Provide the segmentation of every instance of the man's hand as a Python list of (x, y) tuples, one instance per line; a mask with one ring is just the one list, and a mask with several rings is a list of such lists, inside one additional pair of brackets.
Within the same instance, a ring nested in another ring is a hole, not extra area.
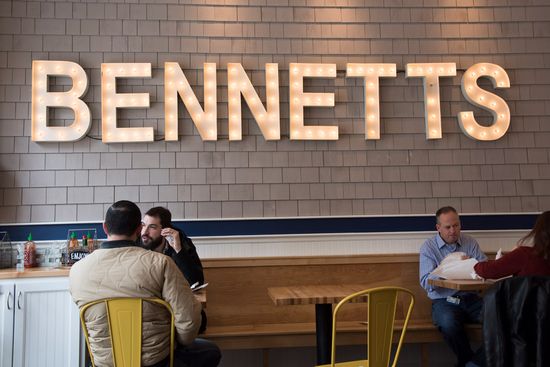
[(179, 235), (179, 231), (176, 230), (171, 228), (163, 228), (161, 232), (161, 234), (166, 240), (170, 246), (174, 249), (176, 253), (179, 253), (182, 249), (180, 236)]

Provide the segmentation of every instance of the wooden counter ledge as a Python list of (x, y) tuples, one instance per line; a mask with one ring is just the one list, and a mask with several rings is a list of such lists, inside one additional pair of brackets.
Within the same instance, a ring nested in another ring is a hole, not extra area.
[(33, 268), (30, 268), (19, 270), (15, 268), (0, 269), (0, 279), (13, 279), (28, 278), (51, 277), (65, 277), (69, 275), (70, 267), (37, 267)]

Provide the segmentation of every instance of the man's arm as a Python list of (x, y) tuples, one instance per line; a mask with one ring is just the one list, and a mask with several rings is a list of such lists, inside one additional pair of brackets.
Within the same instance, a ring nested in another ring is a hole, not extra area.
[(426, 241), (420, 249), (419, 268), (420, 285), (428, 292), (432, 291), (436, 288), (427, 283), (429, 278), (438, 278), (430, 274), (439, 265), (435, 257), (430, 248), (428, 241)]
[(201, 322), (201, 311), (202, 307), (200, 303), (194, 296), (183, 276), (172, 261), (166, 258), (164, 269), (164, 283), (162, 289), (162, 298), (170, 304), (174, 314), (176, 333), (176, 338), (179, 344), (184, 345), (190, 344), (196, 338)]
[(181, 231), (179, 233), (179, 238), (181, 245), (181, 249), (179, 252), (171, 251), (171, 256), (174, 261), (189, 283), (191, 285), (197, 282), (200, 284), (204, 284), (204, 277), (202, 264), (198, 255), (195, 247), (191, 240)]
[[(175, 249), (175, 246), (171, 246), (165, 250), (165, 254), (171, 257), (179, 269), (190, 285), (197, 283), (202, 284), (204, 283), (204, 278), (202, 264), (199, 258), (194, 245), (190, 239), (181, 231), (177, 230), (177, 234), (174, 239), (179, 251), (178, 253)], [(201, 310), (201, 324), (199, 330), (199, 334), (203, 334), (206, 329), (207, 325), (207, 317), (205, 311)]]

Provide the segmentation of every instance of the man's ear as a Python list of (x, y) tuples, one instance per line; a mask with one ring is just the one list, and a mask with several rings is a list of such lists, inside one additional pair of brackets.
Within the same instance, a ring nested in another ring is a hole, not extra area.
[(141, 233), (143, 225), (141, 222), (136, 229), (134, 234), (136, 235), (136, 238), (140, 238), (141, 237)]
[(108, 235), (109, 235), (106, 224), (105, 223), (104, 221), (102, 225), (102, 226), (105, 234)]
[(440, 228), (440, 224), (438, 222), (435, 227), (438, 232), (439, 232)]

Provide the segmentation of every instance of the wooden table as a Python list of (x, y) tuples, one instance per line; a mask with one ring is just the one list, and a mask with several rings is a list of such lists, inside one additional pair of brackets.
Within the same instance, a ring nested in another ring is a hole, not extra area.
[[(272, 287), (268, 288), (268, 294), (276, 306), (293, 305), (300, 305), (315, 304), (316, 328), (317, 363), (320, 365), (330, 363), (331, 357), (332, 317), (332, 304), (337, 303), (347, 296), (356, 292), (369, 288), (368, 286), (359, 284), (337, 284), (333, 285), (309, 285), (278, 287)], [(366, 296), (353, 300), (356, 302), (364, 302), (369, 298)]]
[(441, 279), (428, 279), (428, 283), (434, 286), (452, 289), (462, 291), (482, 291), (492, 286), (496, 282), (493, 280), (479, 280), (467, 279), (463, 280)]

